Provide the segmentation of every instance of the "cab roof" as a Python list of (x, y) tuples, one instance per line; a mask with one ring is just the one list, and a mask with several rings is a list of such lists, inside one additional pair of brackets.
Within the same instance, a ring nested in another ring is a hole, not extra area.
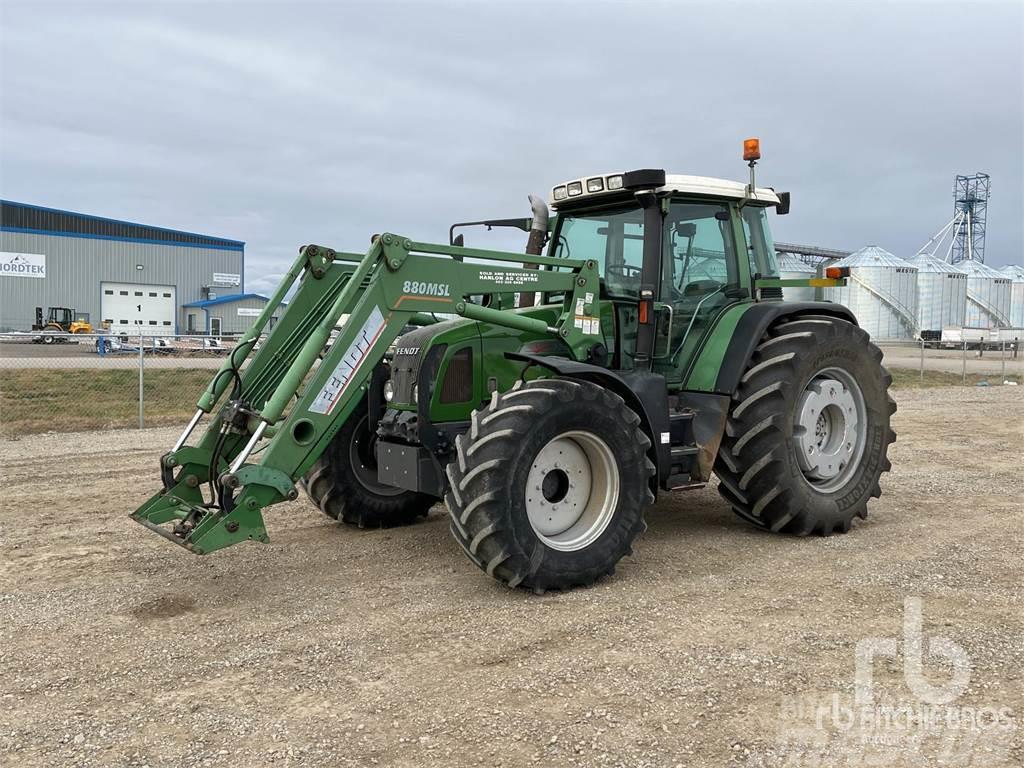
[[(746, 195), (747, 185), (742, 182), (718, 178), (692, 175), (666, 174), (666, 184), (656, 190), (660, 192), (664, 192), (732, 199), (743, 199)], [(605, 180), (623, 176), (620, 171), (607, 174), (588, 176), (562, 183), (552, 188), (550, 199), (551, 207), (556, 208), (588, 202), (594, 202), (605, 197), (630, 195), (620, 188), (609, 190), (605, 181), (602, 191), (588, 192), (588, 181), (598, 179)], [(751, 199), (767, 204), (774, 205), (780, 202), (776, 193), (772, 188), (758, 187)], [(555, 200), (555, 189), (577, 183), (581, 183), (582, 193), (571, 197)]]

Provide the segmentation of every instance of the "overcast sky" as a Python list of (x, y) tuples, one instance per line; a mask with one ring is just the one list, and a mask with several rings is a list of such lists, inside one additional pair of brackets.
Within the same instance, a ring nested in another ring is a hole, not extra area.
[(754, 135), (763, 140), (758, 182), (793, 192), (793, 213), (775, 220), (776, 239), (850, 249), (873, 243), (908, 257), (952, 217), (953, 177), (981, 170), (992, 175), (987, 262), (996, 265), (1022, 262), (1024, 3), (607, 3), (316, 4), (80, 3), (0, 3), (0, 192), (4, 198), (245, 240), (247, 290), (269, 290), (301, 244), (312, 242), (363, 251), (372, 232), (389, 231), (441, 242), (452, 220), (527, 215), (526, 193), (545, 193), (558, 181), (602, 171), (655, 166), (674, 172), (742, 178), (741, 139)]

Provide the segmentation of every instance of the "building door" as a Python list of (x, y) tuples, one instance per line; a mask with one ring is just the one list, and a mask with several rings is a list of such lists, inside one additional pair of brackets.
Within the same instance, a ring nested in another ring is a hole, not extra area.
[(156, 335), (173, 335), (175, 331), (176, 301), (176, 289), (172, 286), (167, 286), (103, 282), (101, 286), (101, 316), (103, 321), (108, 324), (112, 333), (118, 333)]
[(222, 318), (218, 317), (210, 317), (210, 336), (217, 338), (221, 337)]

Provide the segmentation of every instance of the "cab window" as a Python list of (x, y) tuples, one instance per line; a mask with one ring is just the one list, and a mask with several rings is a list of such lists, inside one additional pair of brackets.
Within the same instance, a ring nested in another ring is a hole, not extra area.
[(606, 296), (636, 299), (639, 295), (640, 278), (643, 250), (643, 211), (638, 207), (632, 207), (589, 214), (585, 212), (563, 214), (560, 219), (554, 256), (562, 258), (591, 259), (597, 260)]
[(672, 205), (666, 221), (666, 255), (662, 279), (662, 299), (666, 301), (723, 291), (727, 285), (739, 285), (734, 253), (734, 246), (728, 204), (676, 202)]
[(778, 276), (778, 268), (774, 245), (767, 218), (767, 209), (763, 206), (746, 205), (742, 210), (742, 219), (747, 246), (747, 255), (749, 260), (751, 275), (759, 274), (764, 277), (773, 277)]

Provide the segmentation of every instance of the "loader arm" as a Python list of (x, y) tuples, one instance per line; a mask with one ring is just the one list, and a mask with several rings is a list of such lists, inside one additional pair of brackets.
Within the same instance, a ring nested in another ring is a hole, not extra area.
[[(316, 461), (362, 399), (373, 370), (405, 326), (432, 312), (454, 313), (472, 319), (559, 337), (580, 360), (601, 340), (596, 325), (581, 320), (599, 317), (597, 264), (591, 260), (574, 260), (415, 242), (393, 234), (383, 234), (362, 257), (312, 245), (303, 248), (261, 314), (233, 350), (198, 401), (196, 413), (171, 451), (161, 458), (162, 489), (131, 515), (135, 520), (199, 555), (246, 540), (268, 541), (261, 509), (298, 496), (294, 485)], [(479, 306), (466, 300), (469, 295), (519, 291), (563, 292), (566, 298), (555, 326), (538, 319)], [(251, 354), (265, 326), (297, 280), (299, 286), (282, 316), (255, 353)], [(207, 430), (193, 447), (185, 443), (203, 417), (212, 414)], [(349, 317), (332, 343), (330, 337), (344, 314)], [(455, 257), (486, 259), (488, 264), (467, 263)], [(525, 265), (557, 267), (542, 271)]]

